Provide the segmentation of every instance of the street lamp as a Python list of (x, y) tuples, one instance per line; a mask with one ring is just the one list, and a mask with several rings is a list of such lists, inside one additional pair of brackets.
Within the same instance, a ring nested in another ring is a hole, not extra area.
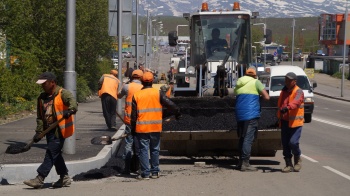
[(291, 58), (292, 61), (291, 62), (293, 67), (294, 59), (294, 39), (295, 25), (295, 18), (293, 18), (292, 27), (293, 31), (292, 29), (292, 52), (291, 50), (292, 56), (292, 60)]
[(344, 16), (344, 35), (343, 52), (343, 61), (342, 72), (341, 89), (341, 97), (343, 97), (344, 85), (344, 80), (345, 64), (345, 60), (346, 46), (347, 38), (346, 40), (347, 28), (348, 11), (348, 0), (346, 0), (346, 8)]
[(254, 23), (256, 24), (251, 24), (255, 26), (258, 25), (263, 25), (264, 33), (264, 70), (266, 66), (266, 42), (265, 44), (266, 38), (266, 24), (264, 23)]
[(258, 68), (257, 63), (257, 59), (256, 46), (252, 46), (253, 49), (254, 47), (255, 53), (254, 54), (255, 60), (255, 64)]

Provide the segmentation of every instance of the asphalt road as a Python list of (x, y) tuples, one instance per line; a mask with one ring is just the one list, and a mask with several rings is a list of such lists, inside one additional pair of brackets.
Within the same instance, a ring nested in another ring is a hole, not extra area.
[[(277, 196), (284, 195), (318, 195), (349, 195), (350, 189), (350, 123), (348, 115), (350, 107), (350, 103), (322, 97), (315, 95), (315, 108), (312, 122), (304, 125), (301, 141), (301, 148), (303, 155), (303, 167), (301, 171), (287, 174), (281, 173), (280, 169), (284, 167), (284, 163), (281, 150), (277, 152), (276, 157), (253, 157), (251, 163), (259, 168), (259, 172), (247, 173), (238, 171), (233, 169), (236, 160), (225, 157), (207, 157), (203, 158), (173, 157), (161, 156), (161, 177), (155, 180), (137, 181), (133, 177), (117, 176), (98, 180), (82, 182), (73, 182), (70, 188), (55, 189), (47, 188), (40, 190), (33, 190), (23, 185), (7, 186), (0, 186), (0, 195), (24, 195), (28, 196), (47, 195), (106, 195), (140, 195), (144, 196), (153, 195), (245, 195)], [(195, 161), (203, 161), (207, 164), (203, 167), (194, 167)], [(164, 58), (165, 66), (169, 66), (169, 61)]]

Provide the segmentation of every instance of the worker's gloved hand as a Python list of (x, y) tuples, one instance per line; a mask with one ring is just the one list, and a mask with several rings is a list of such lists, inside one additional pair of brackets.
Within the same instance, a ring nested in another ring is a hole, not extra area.
[(285, 114), (284, 113), (288, 112), (288, 108), (286, 107), (284, 107), (280, 109), (281, 114)]
[(182, 119), (182, 114), (181, 113), (177, 113), (175, 116), (175, 119), (178, 120)]
[(67, 119), (75, 112), (71, 110), (66, 110), (64, 111), (63, 112), (63, 116), (66, 120)]
[(35, 132), (37, 133), (33, 136), (33, 141), (36, 143), (40, 141), (42, 139), (39, 137), (40, 133), (39, 132)]

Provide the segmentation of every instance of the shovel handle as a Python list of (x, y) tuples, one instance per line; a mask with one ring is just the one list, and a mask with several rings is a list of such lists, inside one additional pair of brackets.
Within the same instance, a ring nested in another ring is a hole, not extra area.
[[(47, 133), (57, 126), (60, 122), (64, 120), (63, 116), (62, 118), (59, 119), (59, 120), (52, 124), (46, 129), (42, 132), (40, 133), (39, 138), (43, 138)], [(25, 146), (24, 149), (29, 149), (34, 142), (34, 139), (32, 139), (30, 143)]]
[(111, 141), (115, 141), (121, 139), (122, 139), (130, 135), (131, 134), (124, 134), (116, 138), (111, 138)]

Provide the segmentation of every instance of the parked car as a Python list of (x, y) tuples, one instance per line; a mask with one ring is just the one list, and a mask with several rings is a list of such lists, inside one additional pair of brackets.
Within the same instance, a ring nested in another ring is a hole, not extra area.
[(131, 52), (122, 52), (123, 57), (126, 58), (132, 58), (132, 56)]
[(289, 59), (289, 53), (287, 52), (283, 52), (281, 55), (281, 60), (284, 61), (288, 61)]
[[(266, 56), (266, 60), (265, 62), (268, 63), (276, 62), (277, 61), (277, 57), (276, 57), (272, 54), (267, 53)], [(257, 62), (260, 63), (264, 62), (264, 57), (265, 59), (265, 54), (261, 54), (260, 56), (257, 56)]]
[(293, 60), (296, 61), (301, 61), (302, 59), (302, 54), (298, 53), (295, 53), (293, 57)]

